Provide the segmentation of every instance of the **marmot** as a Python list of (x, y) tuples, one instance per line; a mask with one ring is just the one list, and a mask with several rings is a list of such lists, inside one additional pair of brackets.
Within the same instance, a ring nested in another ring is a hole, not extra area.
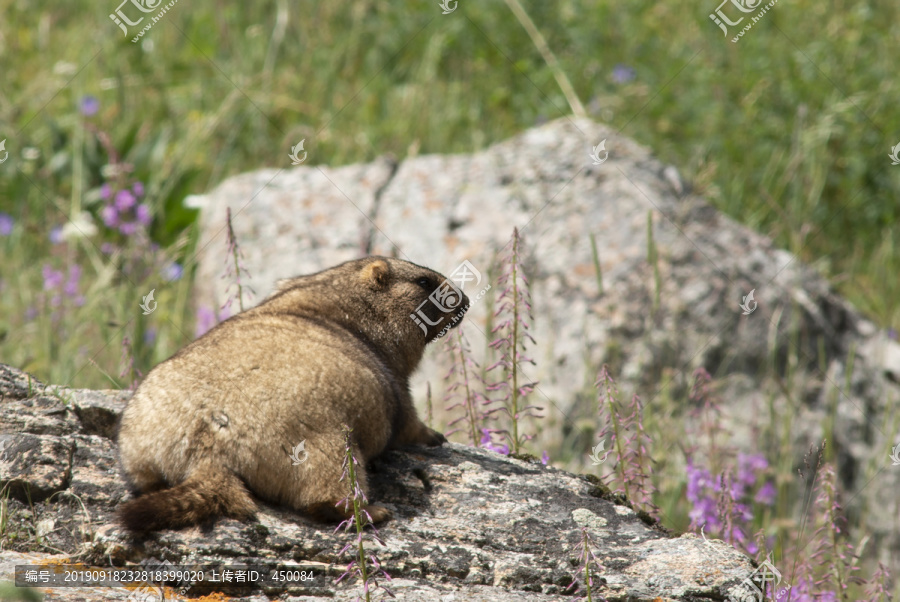
[[(406, 261), (382, 257), (371, 257), (347, 262), (314, 274), (280, 281), (275, 291), (258, 306), (231, 317), (151, 370), (124, 410), (118, 434), (120, 460), (127, 482), (137, 497), (120, 506), (118, 516), (124, 526), (133, 531), (179, 528), (224, 515), (245, 520), (257, 510), (250, 493), (269, 502), (284, 505), (328, 522), (347, 516), (334, 505), (348, 494), (348, 483), (340, 481), (345, 450), (342, 424), (352, 428), (352, 450), (362, 465), (357, 473), (363, 492), (368, 492), (365, 463), (388, 448), (409, 444), (442, 445), (446, 437), (420, 422), (409, 391), (409, 378), (422, 357), (426, 344), (458, 324), (470, 301), (439, 273)], [(391, 517), (388, 508), (369, 504), (368, 512), (376, 522)], [(305, 441), (303, 458), (287, 455)]]

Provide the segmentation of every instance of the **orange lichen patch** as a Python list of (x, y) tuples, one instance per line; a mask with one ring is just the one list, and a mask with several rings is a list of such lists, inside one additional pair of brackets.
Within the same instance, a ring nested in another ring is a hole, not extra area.
[(434, 211), (439, 211), (443, 209), (445, 205), (441, 202), (436, 200), (429, 200), (431, 201), (426, 201), (424, 205), (426, 209)]
[(227, 602), (228, 598), (223, 593), (217, 592), (205, 595), (198, 598), (191, 598), (192, 602)]
[(595, 269), (593, 264), (580, 263), (582, 264), (576, 264), (573, 269), (576, 275), (586, 277), (595, 275)]
[(37, 565), (49, 566), (53, 565), (68, 564), (65, 562), (66, 558), (45, 558), (43, 559), (35, 559), (37, 560), (33, 563)]
[(460, 244), (459, 238), (456, 235), (448, 234), (443, 237), (444, 244), (448, 247), (448, 251), (452, 253)]
[[(32, 564), (35, 566), (41, 566), (51, 570), (54, 575), (64, 575), (67, 570), (71, 570), (71, 566), (78, 566), (80, 570), (88, 571), (93, 569), (102, 570), (102, 567), (95, 567), (88, 565), (75, 564), (68, 562), (69, 558), (48, 558), (46, 559), (37, 559), (27, 564)], [(34, 584), (39, 587), (42, 583), (38, 582)]]

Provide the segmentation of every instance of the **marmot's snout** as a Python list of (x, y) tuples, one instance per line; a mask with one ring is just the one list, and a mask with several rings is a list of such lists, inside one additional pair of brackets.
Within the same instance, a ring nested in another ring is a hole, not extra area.
[(427, 296), (411, 316), (425, 332), (427, 343), (444, 335), (451, 329), (461, 323), (463, 317), (469, 308), (469, 299), (456, 284), (447, 279), (441, 279), (429, 292)]
[(470, 301), (467, 295), (460, 290), (461, 302), (458, 311), (454, 314), (458, 319), (451, 324), (451, 328), (454, 328), (461, 323), (461, 320), (470, 307)]

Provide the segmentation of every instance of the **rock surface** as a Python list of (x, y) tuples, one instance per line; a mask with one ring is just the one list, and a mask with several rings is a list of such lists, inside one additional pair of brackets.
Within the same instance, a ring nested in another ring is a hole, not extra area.
[[(598, 574), (603, 584), (594, 590), (610, 600), (683, 600), (720, 599), (754, 570), (749, 559), (721, 542), (706, 542), (692, 534), (674, 537), (633, 511), (623, 498), (611, 495), (593, 479), (470, 447), (450, 443), (443, 447), (390, 452), (377, 461), (371, 478), (374, 497), (392, 509), (395, 517), (379, 529), (386, 546), (370, 545), (393, 579), (391, 587), (401, 601), (535, 601), (571, 599), (564, 591), (578, 570), (575, 549), (584, 526), (597, 545), (593, 548), (606, 569)], [(83, 563), (97, 567), (156, 560), (177, 564), (287, 564), (313, 571), (314, 579), (286, 590), (216, 589), (233, 599), (263, 601), (274, 595), (286, 600), (354, 600), (360, 588), (353, 584), (334, 585), (348, 559), (337, 555), (350, 537), (284, 509), (261, 504), (257, 520), (246, 524), (226, 518), (206, 527), (157, 533), (135, 541), (110, 522), (115, 506), (129, 495), (118, 473), (111, 428), (129, 397), (129, 392), (61, 389), (41, 384), (20, 371), (0, 364), (0, 432), (5, 443), (0, 472), (2, 483), (10, 486), (8, 531), (17, 533), (11, 548), (0, 552), (0, 580), (11, 580), (15, 564)], [(136, 593), (122, 588), (81, 588), (47, 589), (47, 600), (123, 600)], [(192, 597), (210, 592), (193, 586), (183, 594)], [(181, 598), (179, 592), (169, 589), (166, 599)]]
[[(900, 390), (900, 346), (836, 294), (819, 274), (764, 237), (726, 217), (692, 194), (675, 169), (654, 159), (648, 150), (603, 125), (584, 120), (560, 119), (471, 155), (412, 157), (395, 166), (388, 160), (336, 168), (321, 166), (262, 170), (230, 178), (208, 195), (191, 200), (203, 209), (197, 295), (206, 305), (224, 301), (226, 283), (221, 278), (226, 207), (232, 208), (234, 228), (259, 297), (264, 297), (278, 278), (316, 271), (365, 253), (394, 254), (448, 274), (465, 259), (483, 273), (478, 289), (497, 280), (489, 270), (516, 225), (524, 234), (528, 251), (523, 260), (532, 284), (536, 367), (525, 367), (526, 379), (540, 382), (535, 396), (562, 428), (543, 428), (543, 434), (563, 431), (597, 415), (591, 385), (601, 364), (608, 363), (622, 390), (639, 392), (652, 413), (661, 390), (686, 392), (694, 369), (703, 366), (723, 385), (723, 419), (739, 449), (756, 450), (757, 428), (769, 410), (792, 416), (793, 460), (796, 469), (810, 445), (827, 439), (834, 450), (851, 512), (866, 517), (865, 529), (880, 560), (900, 570), (900, 469), (890, 463)], [(466, 315), (465, 328), (474, 350), (486, 346), (488, 303), (479, 303)], [(413, 386), (416, 399), (425, 399), (425, 382), (439, 383), (443, 374), (433, 357), (427, 358)], [(774, 357), (778, 365), (793, 364), (789, 383), (780, 375), (760, 377)], [(590, 445), (583, 439), (556, 443), (557, 449), (583, 448), (582, 461), (586, 463)], [(596, 166), (588, 153), (605, 139), (608, 159)], [(754, 290), (753, 312), (745, 316), (739, 304)], [(598, 250), (602, 291), (594, 264), (591, 236)], [(656, 262), (648, 261), (649, 230), (656, 249)], [(834, 433), (822, 431), (834, 412)]]

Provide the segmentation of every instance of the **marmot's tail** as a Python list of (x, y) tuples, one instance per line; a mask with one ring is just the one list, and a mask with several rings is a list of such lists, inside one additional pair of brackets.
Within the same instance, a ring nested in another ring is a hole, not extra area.
[(121, 505), (118, 510), (118, 520), (128, 530), (139, 532), (171, 528), (180, 528), (199, 523), (209, 518), (222, 515), (240, 519), (248, 518), (255, 513), (256, 507), (243, 483), (234, 475), (222, 469), (196, 470), (183, 482), (171, 488), (147, 493)]

